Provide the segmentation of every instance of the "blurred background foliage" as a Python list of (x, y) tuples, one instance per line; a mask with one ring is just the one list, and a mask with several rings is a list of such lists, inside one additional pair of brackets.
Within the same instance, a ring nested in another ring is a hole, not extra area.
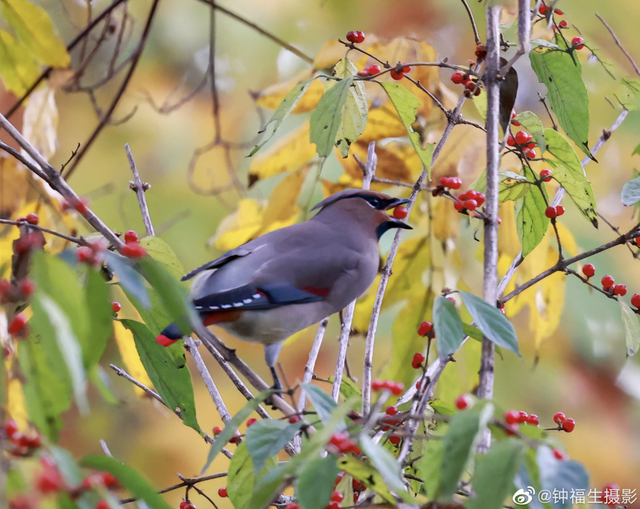
[[(251, 161), (247, 157), (257, 133), (271, 113), (258, 110), (255, 93), (309, 71), (310, 65), (240, 22), (218, 12), (215, 60), (223, 139), (249, 143), (228, 153), (219, 145), (197, 159), (191, 186), (187, 173), (196, 148), (208, 146), (214, 136), (211, 96), (207, 84), (189, 101), (169, 113), (161, 113), (151, 105), (174, 104), (201, 84), (208, 60), (210, 9), (205, 3), (162, 0), (139, 65), (113, 116), (116, 121), (135, 113), (124, 123), (106, 127), (68, 180), (78, 193), (90, 199), (92, 209), (115, 231), (144, 230), (135, 195), (129, 189), (130, 172), (123, 145), (129, 142), (143, 179), (153, 186), (146, 196), (156, 230), (189, 269), (217, 256), (227, 245), (224, 238), (215, 237), (219, 224), (239, 209), (250, 215), (255, 202), (264, 205), (282, 176), (261, 180), (247, 190)], [(576, 281), (561, 276), (547, 287), (553, 305), (544, 309), (546, 319), (560, 324), (549, 337), (538, 333), (528, 308), (514, 315), (524, 359), (506, 354), (496, 367), (496, 399), (505, 409), (515, 408), (538, 414), (542, 424), (551, 425), (551, 416), (560, 409), (578, 422), (575, 432), (560, 437), (571, 457), (584, 463), (591, 474), (593, 487), (612, 481), (626, 488), (640, 488), (640, 366), (636, 358), (626, 359), (620, 307)], [(405, 35), (431, 44), (439, 57), (465, 65), (474, 55), (475, 43), (461, 2), (437, 0), (354, 1), (330, 0), (238, 0), (221, 4), (313, 56), (329, 41), (342, 37), (349, 30), (363, 30), (371, 40), (385, 41)], [(80, 417), (75, 409), (67, 413), (61, 443), (78, 457), (100, 452), (99, 439), (105, 439), (114, 455), (147, 475), (158, 488), (176, 483), (175, 473), (197, 475), (209, 450), (200, 438), (153, 401), (138, 399), (128, 382), (109, 374), (120, 402), (115, 408), (93, 394), (91, 415)], [(598, 198), (598, 211), (624, 232), (635, 223), (632, 209), (623, 207), (619, 191), (640, 164), (640, 157), (631, 154), (640, 141), (640, 116), (634, 111), (586, 169)], [(613, 8), (597, 0), (562, 0), (556, 5), (618, 76), (633, 75), (633, 70), (593, 12), (600, 11), (633, 56), (640, 60), (636, 31), (640, 5), (636, 0), (619, 0)], [(47, 133), (58, 142), (50, 162), (58, 168), (98, 124), (87, 94), (67, 94), (59, 90), (54, 93), (59, 117)], [(457, 173), (468, 187), (484, 169), (484, 134), (470, 127), (458, 125), (433, 170), (433, 179)], [(445, 281), (463, 279), (459, 287), (481, 292), (481, 266), (475, 256), (479, 246), (466, 220), (458, 228), (456, 215), (447, 224), (442, 243), (456, 241), (457, 250), (446, 264)], [(583, 60), (583, 76), (591, 97), (591, 145), (619, 114), (604, 97), (612, 98), (618, 85), (586, 51), (579, 55)], [(447, 367), (439, 384), (439, 397), (451, 403), (457, 395), (475, 389), (479, 345), (469, 344), (456, 363)], [(640, 292), (640, 264), (622, 247), (594, 257), (598, 278), (607, 273), (628, 286), (630, 294)], [(64, 41), (70, 41), (86, 23), (86, 3), (73, 0), (45, 0), (36, 2), (47, 10)], [(413, 323), (395, 320), (402, 306), (394, 305), (383, 314), (376, 349), (376, 373), (380, 373), (393, 348), (392, 332), (416, 336)], [(570, 203), (563, 224), (571, 231), (579, 250), (588, 250), (616, 236), (604, 223), (595, 231)], [(543, 92), (525, 57), (515, 64), (521, 81), (515, 110), (530, 110), (548, 122), (536, 92)], [(282, 351), (280, 359), (291, 385), (301, 378), (314, 332), (310, 329)], [(317, 376), (327, 378), (334, 372), (338, 325), (334, 316), (318, 362)], [(221, 423), (202, 382), (194, 377), (199, 422), (206, 431)], [(269, 377), (262, 362), (262, 347), (223, 336), (262, 376)], [(232, 414), (245, 403), (217, 366), (208, 362)], [(348, 358), (352, 374), (358, 378), (362, 371), (364, 336), (354, 336)], [(133, 33), (140, 34), (151, 1), (130, 3)], [(293, 115), (263, 152), (303, 125), (309, 114)], [(334, 155), (327, 163), (322, 177), (339, 185), (342, 169)], [(501, 211), (507, 242), (501, 248), (513, 258), (519, 247), (511, 242), (509, 211)], [(2, 208), (16, 197), (7, 183), (8, 169), (3, 168)], [(458, 94), (443, 70), (441, 92), (450, 102)], [(110, 83), (96, 98), (103, 108), (118, 83)], [(472, 2), (480, 33), (484, 34), (483, 4)], [(16, 99), (10, 93), (0, 93), (0, 111), (5, 112)], [(463, 110), (467, 117), (482, 120), (470, 100)], [(547, 262), (545, 249), (531, 255), (542, 269)], [(119, 363), (119, 352), (112, 342), (105, 358)], [(512, 23), (516, 6), (508, 4), (502, 21)], [(452, 206), (433, 205), (435, 215), (451, 214)], [(220, 457), (210, 471), (226, 471), (228, 462)], [(176, 507), (182, 494), (177, 490), (166, 497)], [(517, 168), (517, 160), (506, 158), (501, 169)], [(135, 310), (125, 305), (120, 317), (135, 317)], [(102, 0), (91, 3), (96, 13), (110, 3)], [(202, 189), (233, 187), (215, 196)], [(235, 178), (244, 185), (240, 191), (232, 186)], [(195, 504), (207, 503), (193, 492)], [(434, 126), (442, 126), (442, 119), (433, 116)], [(316, 200), (323, 190), (318, 185), (313, 194)], [(21, 110), (12, 119), (20, 126)], [(114, 300), (126, 300), (114, 292)], [(404, 180), (414, 179), (413, 170)]]

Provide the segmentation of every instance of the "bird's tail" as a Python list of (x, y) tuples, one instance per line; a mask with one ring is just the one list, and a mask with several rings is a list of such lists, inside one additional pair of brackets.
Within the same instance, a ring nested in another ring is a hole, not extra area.
[(172, 323), (164, 329), (156, 338), (156, 342), (165, 347), (170, 345), (176, 342), (182, 338), (182, 334), (179, 328), (175, 323)]

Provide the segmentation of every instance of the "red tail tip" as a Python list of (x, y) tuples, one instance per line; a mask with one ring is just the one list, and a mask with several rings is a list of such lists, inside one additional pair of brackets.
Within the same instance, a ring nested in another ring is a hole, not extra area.
[(157, 343), (165, 347), (169, 346), (177, 342), (181, 338), (175, 339), (171, 339), (168, 337), (162, 334), (161, 334), (156, 337), (156, 343)]

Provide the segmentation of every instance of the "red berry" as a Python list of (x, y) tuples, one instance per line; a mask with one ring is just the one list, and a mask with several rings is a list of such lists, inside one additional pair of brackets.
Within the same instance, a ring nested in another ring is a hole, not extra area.
[(535, 159), (537, 156), (536, 150), (527, 148), (523, 152), (526, 157), (530, 159)]
[(553, 419), (556, 424), (561, 425), (566, 419), (565, 414), (562, 412), (556, 412), (558, 413), (554, 414)]
[(517, 423), (515, 424), (513, 424), (506, 427), (505, 432), (508, 436), (515, 436), (519, 428), (519, 424)]
[(557, 207), (556, 205), (556, 216), (560, 216), (564, 214), (565, 213), (565, 209), (562, 205), (558, 205)]
[(547, 8), (546, 4), (542, 3), (539, 7), (539, 12), (540, 14), (544, 14), (547, 10)]
[(564, 460), (568, 459), (568, 457), (564, 452), (559, 450), (560, 449), (553, 449), (553, 454), (557, 460)]
[(393, 395), (397, 396), (401, 395), (404, 389), (404, 384), (400, 382), (395, 382), (390, 388), (390, 390)]
[(507, 139), (507, 145), (513, 147), (514, 147), (516, 143), (515, 138), (511, 135), (509, 135)]
[(567, 418), (562, 424), (562, 427), (564, 431), (568, 433), (572, 432), (575, 428), (575, 420), (571, 418)]
[(196, 505), (189, 501), (183, 500), (180, 504), (180, 509), (196, 509)]
[(292, 415), (288, 420), (288, 421), (290, 424), (294, 424), (300, 421), (301, 420), (300, 416), (296, 415)]
[(5, 423), (4, 427), (6, 435), (11, 438), (12, 437), (16, 434), (18, 430), (18, 426), (17, 422), (13, 419), (11, 419)]
[(51, 468), (41, 473), (36, 479), (35, 484), (38, 490), (43, 494), (55, 493), (61, 491), (63, 488), (63, 482), (59, 473), (55, 468)]
[(118, 301), (112, 303), (112, 310), (116, 313), (118, 313), (121, 309), (121, 305)]
[(449, 181), (449, 186), (450, 188), (455, 190), (460, 189), (460, 188), (462, 184), (462, 180), (456, 177), (452, 177)]
[(565, 20), (563, 20), (559, 22), (559, 27), (562, 28), (567, 28), (568, 26), (568, 22)]
[(138, 243), (139, 239), (137, 233), (133, 230), (129, 230), (124, 234), (125, 243), (129, 244), (130, 243)]
[(516, 120), (515, 119), (517, 115), (515, 111), (512, 111), (511, 118), (511, 124), (515, 126), (521, 126), (521, 124)]
[(583, 43), (584, 39), (581, 37), (576, 37), (571, 40), (572, 44), (576, 50), (579, 50), (585, 47)]
[(218, 490), (218, 494), (221, 498), (225, 498), (228, 496), (227, 489), (226, 487), (223, 487)]
[(631, 304), (636, 307), (639, 308), (640, 308), (640, 294), (634, 294), (631, 298)]
[(425, 336), (430, 332), (431, 332), (433, 328), (433, 324), (431, 322), (425, 321), (420, 324), (420, 325), (418, 329), (418, 334), (421, 336)]
[(470, 396), (465, 394), (466, 395), (461, 395), (457, 397), (455, 401), (455, 405), (458, 410), (463, 410), (467, 408), (471, 405), (472, 401), (471, 397)]
[(614, 286), (614, 279), (611, 275), (606, 275), (601, 279), (601, 283), (604, 289), (606, 289), (610, 288)]
[(408, 74), (411, 70), (411, 67), (409, 66), (404, 66), (402, 69), (402, 70), (404, 74)]
[(126, 257), (131, 258), (142, 258), (147, 254), (145, 249), (141, 246), (137, 244), (125, 244), (120, 252)]
[(81, 214), (83, 214), (87, 213), (88, 209), (88, 200), (85, 198), (79, 198), (81, 199), (75, 201), (73, 205), (75, 210)]
[(24, 313), (19, 313), (12, 319), (8, 327), (8, 332), (13, 335), (18, 333), (23, 330), (27, 322), (27, 319)]
[(365, 36), (364, 32), (360, 31), (356, 31), (356, 41), (357, 43), (361, 43), (364, 42), (365, 38)]
[(459, 212), (463, 210), (464, 208), (463, 202), (459, 201), (454, 201), (454, 208)]
[(416, 353), (415, 353), (413, 358), (412, 361), (412, 367), (415, 369), (419, 369), (424, 361), (425, 357), (422, 353), (418, 352)]
[(401, 441), (401, 437), (394, 435), (393, 435), (389, 437), (389, 442), (390, 442), (395, 445), (398, 445)]
[(29, 213), (25, 218), (27, 222), (33, 225), (37, 225), (39, 222), (39, 218), (38, 214), (34, 213)]
[(515, 140), (517, 144), (523, 146), (527, 144), (532, 140), (532, 136), (525, 131), (518, 131), (515, 136)]
[(551, 181), (551, 177), (550, 176), (552, 172), (550, 169), (544, 169), (540, 171), (540, 177), (543, 181), (547, 182)]
[(240, 434), (238, 430), (236, 430), (233, 435), (229, 442), (233, 444), (236, 444), (241, 442), (241, 438)]
[(555, 207), (550, 206), (546, 208), (545, 212), (545, 216), (550, 219), (552, 219), (556, 217), (557, 216), (557, 212)]
[(384, 385), (382, 381), (378, 380), (373, 380), (371, 383), (371, 389), (374, 391), (379, 391), (383, 389)]
[(478, 205), (477, 201), (472, 199), (471, 200), (467, 200), (463, 202), (463, 206), (468, 210), (472, 211), (476, 209)]
[(485, 195), (482, 193), (478, 193), (480, 192), (476, 193), (475, 200), (476, 201), (478, 205), (477, 205), (478, 207), (482, 205), (485, 201)]
[(505, 421), (510, 425), (518, 424), (520, 421), (520, 412), (516, 410), (510, 410), (505, 413)]
[(246, 427), (248, 428), (257, 422), (257, 420), (256, 418), (252, 418), (248, 420), (247, 419)]
[(474, 91), (474, 95), (477, 96), (479, 96), (481, 94), (481, 90), (483, 90), (479, 87)]
[(353, 43), (356, 43), (357, 41), (357, 35), (355, 31), (350, 31), (346, 34), (346, 38), (349, 42)]
[(401, 80), (404, 76), (404, 72), (400, 71), (399, 72), (395, 69), (391, 69), (390, 74), (391, 77), (395, 80)]
[(465, 88), (470, 91), (474, 91), (476, 87), (476, 82), (472, 81), (474, 80), (470, 80), (465, 83)]
[(30, 436), (24, 435), (20, 437), (18, 445), (22, 447), (26, 447), (35, 449), (40, 447), (42, 444), (42, 438), (38, 435), (34, 435)]
[(519, 423), (526, 423), (528, 418), (529, 417), (527, 413), (523, 411), (520, 411), (519, 414)]
[(370, 75), (372, 75), (379, 74), (381, 71), (380, 65), (374, 64), (365, 69)]
[(588, 278), (593, 277), (595, 273), (595, 268), (593, 264), (589, 263), (582, 267), (582, 271), (584, 275)]
[(393, 416), (391, 415), (396, 415), (398, 411), (396, 406), (390, 406), (386, 408), (385, 413), (388, 415)]
[(555, 9), (555, 13), (562, 16), (563, 14), (564, 16), (564, 12), (558, 9)]
[(455, 84), (460, 84), (464, 82), (464, 76), (459, 72), (454, 72), (451, 77), (451, 81)]
[(418, 390), (419, 390), (421, 386), (421, 380), (418, 380), (415, 385), (417, 391)]
[(77, 248), (76, 252), (77, 260), (82, 263), (86, 263), (93, 264), (95, 260), (93, 255), (93, 251), (90, 247), (84, 246), (80, 246), (82, 247)]
[[(95, 506), (95, 509), (110, 509), (110, 505), (109, 504), (106, 500), (102, 499), (98, 501)], [(182, 508), (182, 504), (180, 509), (184, 509), (186, 508)]]
[(342, 493), (335, 491), (333, 491), (331, 497), (331, 501), (340, 502), (344, 499), (344, 495)]
[(393, 215), (396, 219), (404, 219), (407, 217), (408, 213), (406, 208), (402, 206), (397, 206), (399, 207), (395, 207)]
[(296, 503), (290, 503), (286, 505), (285, 509), (300, 509), (300, 505)]
[(614, 295), (618, 295), (622, 296), (626, 295), (627, 291), (626, 285), (622, 284), (617, 284), (619, 285), (615, 285), (614, 290)]
[(35, 284), (32, 280), (28, 279), (24, 279), (21, 283), (20, 288), (20, 290), (24, 297), (28, 297), (32, 295), (35, 290)]
[(538, 416), (534, 414), (530, 414), (527, 419), (525, 423), (537, 426), (539, 425), (539, 420)]
[(223, 431), (221, 427), (220, 426), (217, 426), (213, 427), (212, 431), (214, 435), (219, 435)]
[(620, 486), (615, 483), (608, 483), (603, 487), (602, 494), (602, 502), (606, 505), (610, 507), (615, 507), (619, 506), (621, 502), (620, 497)]
[(340, 509), (341, 507), (341, 506), (340, 502), (334, 501), (329, 501), (331, 502), (327, 505), (325, 509)]

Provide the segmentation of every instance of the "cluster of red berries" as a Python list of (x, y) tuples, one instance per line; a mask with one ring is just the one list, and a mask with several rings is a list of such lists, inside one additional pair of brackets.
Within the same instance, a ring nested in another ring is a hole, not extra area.
[(536, 150), (535, 152), (536, 143), (532, 141), (532, 135), (524, 131), (519, 131), (514, 135), (509, 135), (507, 139), (507, 145), (521, 150), (524, 155), (529, 159), (535, 159), (537, 156)]
[(514, 410), (510, 410), (505, 413), (504, 420), (505, 418), (506, 423), (517, 430), (519, 424), (530, 424), (535, 426), (539, 426), (539, 419), (537, 415), (533, 414), (528, 414), (523, 411)]
[(622, 284), (615, 284), (615, 281), (613, 277), (609, 275), (605, 275), (601, 280), (602, 287), (603, 291), (613, 295), (618, 295), (622, 296), (626, 295), (627, 291), (626, 285)]
[[(235, 431), (232, 437), (229, 441), (230, 443), (235, 444), (241, 442), (241, 435), (238, 430), (235, 430)], [(223, 431), (221, 427), (219, 426), (215, 426), (212, 430), (214, 437), (218, 435)]]
[(18, 217), (16, 221), (21, 222), (26, 222), (32, 225), (38, 225), (39, 222), (39, 218), (38, 214), (34, 213), (30, 213), (25, 216)]
[(462, 182), (458, 177), (441, 177), (439, 180), (439, 184), (445, 188), (456, 190), (460, 189)]
[[(330, 503), (324, 509), (340, 509), (342, 500), (344, 499), (344, 496), (341, 492), (333, 491), (330, 499)], [(299, 509), (302, 507), (297, 503), (290, 503), (286, 505), (285, 509)]]
[(393, 79), (398, 81), (402, 79), (403, 78), (405, 74), (407, 74), (411, 71), (411, 67), (410, 66), (399, 63), (398, 64), (398, 65), (390, 70), (390, 75)]
[(412, 361), (412, 366), (414, 369), (418, 369), (422, 368), (422, 364), (425, 360), (425, 356), (422, 353), (418, 352), (414, 354)]
[(563, 412), (557, 412), (553, 417), (554, 422), (558, 425), (558, 430), (561, 430), (570, 433), (575, 429), (575, 420), (572, 418), (567, 418)]
[(384, 381), (378, 380), (373, 380), (371, 384), (371, 388), (373, 391), (388, 390), (392, 394), (397, 396), (403, 393), (404, 388), (404, 384), (400, 382), (396, 382), (388, 380)]
[(464, 410), (468, 408), (472, 405), (473, 401), (473, 400), (470, 395), (464, 394), (457, 397), (454, 403), (456, 408), (459, 410)]
[[(402, 419), (399, 417), (395, 417), (398, 411), (396, 406), (392, 405), (385, 409), (385, 415), (382, 420), (384, 425), (381, 429), (384, 433), (390, 429), (390, 426), (394, 426), (400, 423)], [(389, 437), (390, 442), (396, 445), (400, 442), (400, 437), (394, 436)]]
[(418, 328), (418, 334), (423, 337), (433, 333), (433, 325), (431, 322), (427, 321), (423, 321)]
[(381, 72), (381, 68), (378, 64), (373, 64), (358, 72), (358, 75), (361, 76), (366, 77), (376, 75), (380, 73)]
[(40, 447), (42, 443), (41, 436), (37, 434), (24, 434), (19, 432), (17, 422), (10, 418), (0, 430), (5, 436), (8, 441), (14, 447), (8, 452), (15, 457), (23, 457), (30, 456), (34, 450)]
[(327, 445), (331, 445), (338, 453), (349, 454), (347, 453), (361, 454), (362, 452), (355, 442), (351, 440), (347, 433), (342, 433), (338, 432), (332, 434)]
[(355, 44), (356, 43), (360, 43), (364, 42), (365, 38), (365, 36), (364, 32), (360, 31), (349, 31), (346, 35), (346, 39), (350, 42)]
[(64, 213), (74, 208), (79, 214), (85, 214), (89, 209), (90, 201), (84, 197), (80, 197), (79, 199), (75, 199), (71, 203), (64, 199), (61, 200), (61, 208)]
[(464, 94), (466, 97), (470, 97), (472, 93), (476, 96), (480, 95), (481, 91), (480, 85), (476, 78), (475, 78), (469, 74), (463, 74), (460, 72), (454, 72), (451, 77), (451, 81), (455, 84), (461, 84), (465, 86)]
[(0, 279), (0, 303), (5, 304), (9, 302), (19, 302), (28, 299), (34, 292), (36, 287), (34, 282), (28, 278), (24, 278), (14, 285), (12, 285), (10, 281), (4, 279)]
[(124, 239), (125, 241), (125, 245), (120, 252), (125, 256), (131, 258), (140, 258), (144, 257), (147, 253), (143, 247), (139, 245), (138, 235), (134, 230), (130, 230), (125, 233)]
[(467, 211), (471, 212), (477, 210), (475, 209), (483, 205), (486, 199), (484, 194), (480, 192), (470, 189), (458, 196), (454, 204), (454, 208), (459, 212), (463, 213)]
[(557, 217), (562, 216), (565, 212), (565, 208), (561, 205), (557, 205), (556, 207), (550, 206), (548, 206), (545, 210), (545, 216), (550, 219), (554, 219)]
[(24, 255), (28, 254), (31, 250), (43, 249), (45, 241), (42, 233), (33, 231), (29, 231), (21, 235), (19, 239), (15, 240), (13, 246), (15, 253), (19, 255)]
[(103, 243), (99, 241), (94, 242), (89, 242), (87, 245), (78, 247), (76, 253), (77, 260), (81, 263), (85, 263), (93, 267), (97, 267), (101, 262), (103, 257), (102, 254), (106, 249)]

